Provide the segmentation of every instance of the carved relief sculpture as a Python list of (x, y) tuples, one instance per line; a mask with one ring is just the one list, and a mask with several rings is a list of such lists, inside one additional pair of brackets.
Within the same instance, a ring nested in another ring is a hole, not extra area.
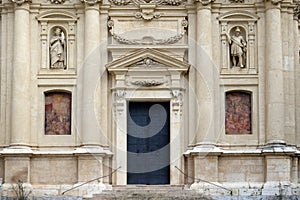
[(54, 34), (50, 40), (50, 68), (53, 69), (66, 69), (66, 49), (65, 36), (61, 28), (58, 27), (54, 29)]
[(230, 52), (232, 60), (233, 66), (234, 67), (240, 67), (242, 68), (246, 66), (246, 53), (247, 53), (246, 49), (247, 45), (245, 40), (241, 34), (241, 31), (239, 27), (236, 27), (234, 34), (231, 35), (227, 34), (228, 41), (230, 45)]

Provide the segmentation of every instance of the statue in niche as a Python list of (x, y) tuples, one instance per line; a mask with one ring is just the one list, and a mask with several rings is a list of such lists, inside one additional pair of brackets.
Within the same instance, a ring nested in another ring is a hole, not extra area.
[(241, 68), (245, 67), (246, 63), (246, 57), (247, 49), (247, 45), (245, 40), (241, 34), (241, 31), (239, 27), (236, 27), (234, 34), (231, 35), (227, 34), (227, 38), (230, 45), (230, 52), (232, 60), (233, 67), (241, 67)]
[(51, 37), (50, 42), (50, 68), (53, 69), (66, 69), (66, 53), (65, 36), (61, 28), (57, 27), (56, 27), (54, 31), (54, 35)]

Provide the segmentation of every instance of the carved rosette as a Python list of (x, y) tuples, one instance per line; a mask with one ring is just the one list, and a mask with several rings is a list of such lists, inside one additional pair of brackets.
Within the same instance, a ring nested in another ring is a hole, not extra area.
[(125, 101), (125, 97), (126, 93), (125, 90), (116, 90), (114, 93), (113, 97), (114, 99), (114, 108), (115, 114), (122, 114), (123, 110), (124, 112)]
[(174, 111), (175, 115), (180, 116), (182, 115), (183, 99), (183, 95), (181, 91), (179, 90), (172, 90), (171, 93), (172, 97), (173, 97), (171, 101), (172, 103), (172, 110)]
[(25, 3), (32, 3), (32, 1), (30, 0), (11, 0), (11, 2), (17, 4), (15, 5), (20, 6), (24, 4)]

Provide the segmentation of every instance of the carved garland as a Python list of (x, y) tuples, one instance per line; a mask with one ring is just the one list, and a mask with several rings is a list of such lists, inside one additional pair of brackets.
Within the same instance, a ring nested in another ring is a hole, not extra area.
[(187, 1), (185, 0), (108, 0), (113, 4), (119, 6), (125, 6), (123, 5), (133, 4), (137, 5), (151, 3), (151, 4), (162, 5), (167, 5), (176, 6), (184, 4)]
[(135, 81), (131, 81), (131, 84), (139, 86), (149, 87), (158, 86), (163, 84), (166, 82), (163, 80), (137, 80)]
[[(163, 39), (156, 39), (150, 36), (142, 38), (141, 40), (131, 40), (121, 37), (121, 36), (114, 33), (113, 28), (114, 24), (113, 20), (109, 20), (107, 24), (109, 28), (110, 33), (115, 40), (122, 44), (135, 45), (159, 45), (174, 44), (181, 40), (185, 34), (186, 33), (186, 29), (188, 25), (188, 21), (187, 20), (183, 20), (182, 22), (183, 32), (180, 34), (173, 36), (169, 38)], [(148, 40), (145, 40), (146, 39)]]

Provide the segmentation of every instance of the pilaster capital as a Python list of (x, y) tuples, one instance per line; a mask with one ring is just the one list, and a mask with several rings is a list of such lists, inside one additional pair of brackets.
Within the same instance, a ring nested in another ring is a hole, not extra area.
[(97, 4), (102, 2), (102, 0), (82, 0), (80, 1), (86, 5), (91, 6), (93, 6)]
[(272, 5), (276, 6), (281, 5), (279, 4), (283, 1), (281, 0), (265, 0), (265, 2), (270, 2)]
[(203, 6), (207, 6), (215, 1), (216, 0), (195, 0), (195, 3), (199, 3)]
[(11, 2), (16, 4), (17, 6), (21, 6), (25, 3), (30, 3), (33, 1), (29, 0), (10, 0)]
[(294, 19), (297, 20), (300, 18), (300, 3), (297, 3), (295, 7), (294, 8)]

